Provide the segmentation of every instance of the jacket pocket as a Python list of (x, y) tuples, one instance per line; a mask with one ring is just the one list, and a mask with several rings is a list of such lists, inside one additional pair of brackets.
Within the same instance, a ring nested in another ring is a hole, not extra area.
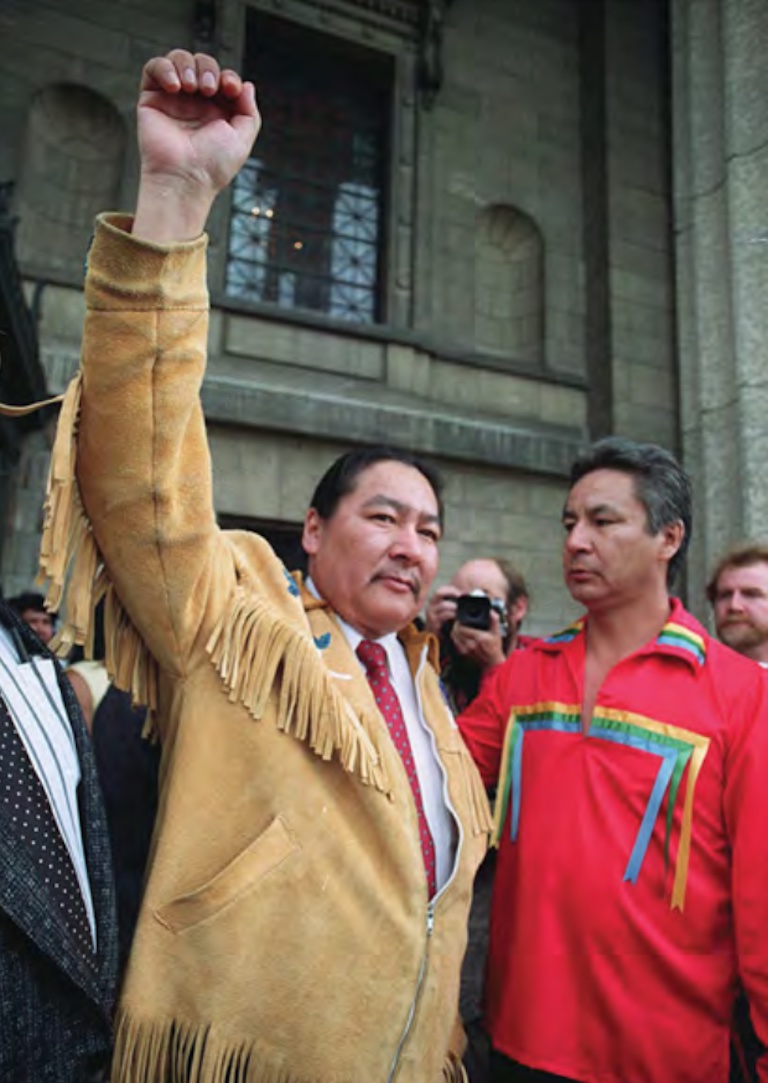
[(181, 896), (154, 911), (155, 918), (173, 933), (180, 933), (219, 913), (238, 899), (281, 865), (300, 846), (289, 832), (283, 818), (278, 815), (249, 846), (210, 880), (191, 893)]

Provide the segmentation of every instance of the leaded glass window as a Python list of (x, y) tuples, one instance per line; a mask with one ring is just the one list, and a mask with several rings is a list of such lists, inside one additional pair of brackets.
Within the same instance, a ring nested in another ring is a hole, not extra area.
[(352, 322), (371, 323), (381, 319), (385, 191), (393, 74), (391, 57), (263, 13), (250, 10), (247, 22), (245, 70), (255, 83), (264, 126), (251, 157), (234, 182), (226, 284), (230, 296), (288, 307), (307, 309)]

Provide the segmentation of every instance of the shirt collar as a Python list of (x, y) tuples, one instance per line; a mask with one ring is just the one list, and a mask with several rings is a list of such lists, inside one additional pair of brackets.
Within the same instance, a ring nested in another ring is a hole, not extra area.
[[(419, 655), (425, 642), (429, 647), (429, 659), (436, 670), (439, 649), (435, 637), (418, 629), (413, 624), (398, 632), (393, 632), (378, 638), (364, 636), (356, 629), (344, 620), (337, 612), (333, 611), (335, 619), (339, 625), (352, 651), (355, 652), (361, 641), (367, 638), (383, 646), (388, 656), (390, 672), (392, 668), (393, 652), (404, 648), (409, 659), (414, 651)], [(320, 594), (311, 577), (307, 575), (301, 583), (317, 605), (330, 607)]]
[[(696, 670), (706, 663), (708, 635), (705, 630), (684, 608), (679, 599), (672, 597), (671, 602), (671, 611), (668, 619), (655, 639), (638, 652), (658, 653), (680, 659)], [(569, 625), (550, 636), (536, 642), (534, 646), (545, 651), (556, 652), (563, 650), (565, 646), (582, 636), (587, 625), (588, 616), (585, 614)]]
[(390, 671), (392, 671), (392, 652), (398, 648), (398, 638), (396, 633), (391, 633), (379, 638), (367, 637), (363, 635), (336, 613), (336, 619), (351, 649), (355, 654), (360, 643), (366, 639), (383, 647), (387, 654)]

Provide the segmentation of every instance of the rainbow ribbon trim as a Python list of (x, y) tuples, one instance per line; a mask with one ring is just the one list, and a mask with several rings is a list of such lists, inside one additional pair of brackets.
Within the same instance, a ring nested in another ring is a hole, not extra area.
[[(691, 731), (629, 712), (598, 708), (593, 717), (587, 739), (602, 739), (638, 749), (659, 758), (659, 767), (624, 874), (624, 881), (637, 882), (664, 796), (668, 793), (664, 846), (665, 866), (668, 862), (674, 810), (686, 766), (688, 771), (671, 901), (671, 908), (683, 910), (689, 862), (695, 785), (709, 746), (709, 738)], [(518, 835), (520, 819), (524, 739), (527, 732), (548, 731), (580, 736), (582, 732), (580, 707), (551, 702), (518, 709), (511, 714), (505, 737), (494, 818), (494, 844), (498, 845), (508, 810), (510, 817), (510, 838), (514, 844)]]
[(547, 643), (556, 644), (568, 643), (577, 637), (583, 630), (586, 617), (581, 617), (572, 624), (543, 640)]
[(703, 665), (706, 658), (706, 647), (704, 639), (694, 631), (682, 625), (669, 621), (662, 629), (657, 638), (657, 644), (669, 646), (688, 651), (693, 655), (699, 665)]
[[(656, 639), (657, 645), (669, 646), (690, 653), (699, 665), (703, 665), (706, 659), (706, 643), (702, 636), (691, 629), (670, 620), (664, 625)], [(583, 632), (586, 619), (583, 616), (565, 628), (544, 639), (546, 644), (565, 644), (570, 642)]]

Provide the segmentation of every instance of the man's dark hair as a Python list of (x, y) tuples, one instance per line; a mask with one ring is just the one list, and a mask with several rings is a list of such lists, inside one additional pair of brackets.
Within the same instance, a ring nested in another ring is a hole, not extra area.
[(47, 610), (44, 597), (41, 593), (31, 591), (27, 591), (6, 599), (7, 604), (18, 616), (22, 617), (25, 612), (30, 610), (47, 614), (51, 619), (54, 626), (56, 622), (56, 614)]
[(669, 563), (667, 571), (667, 585), (671, 586), (683, 562), (692, 535), (692, 498), (690, 478), (675, 457), (667, 450), (657, 445), (637, 442), (621, 437), (610, 437), (598, 441), (577, 457), (571, 468), (570, 481), (571, 488), (584, 476), (598, 469), (609, 469), (621, 471), (633, 476), (636, 498), (645, 506), (647, 533), (654, 535), (666, 526), (678, 522), (683, 524), (684, 534), (679, 548)]
[(384, 446), (373, 446), (349, 452), (336, 459), (320, 480), (309, 504), (324, 521), (333, 516), (341, 499), (354, 490), (359, 476), (366, 470), (379, 462), (394, 461), (414, 468), (422, 474), (430, 485), (437, 499), (439, 519), (442, 526), (444, 515), (444, 509), (442, 497), (442, 480), (438, 471), (419, 457), (407, 450)]

